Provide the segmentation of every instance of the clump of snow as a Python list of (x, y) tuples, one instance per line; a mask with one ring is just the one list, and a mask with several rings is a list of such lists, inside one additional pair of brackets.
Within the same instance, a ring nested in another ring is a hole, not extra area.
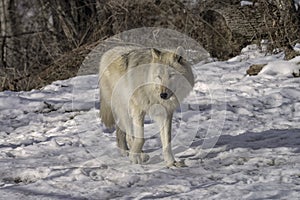
[(251, 1), (241, 1), (241, 6), (252, 6), (253, 4), (253, 2)]
[(266, 54), (265, 50), (260, 48), (258, 45), (254, 44), (253, 45), (249, 45), (245, 47), (241, 50), (241, 54), (228, 60), (230, 62), (239, 62), (255, 58), (257, 59), (259, 58), (263, 58), (267, 55)]
[(297, 43), (294, 48), (294, 50), (300, 52), (300, 43)]
[(260, 71), (259, 75), (263, 75), (263, 74), (276, 76), (277, 75), (286, 75), (291, 76), (294, 74), (298, 75), (299, 77), (300, 71), (300, 56), (297, 57), (289, 61), (276, 61), (270, 62)]
[(298, 10), (300, 5), (300, 0), (294, 0), (294, 4), (297, 11)]

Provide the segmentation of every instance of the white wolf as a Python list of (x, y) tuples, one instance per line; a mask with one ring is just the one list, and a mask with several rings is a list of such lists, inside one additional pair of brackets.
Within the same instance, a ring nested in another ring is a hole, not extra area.
[(145, 162), (150, 158), (142, 150), (145, 141), (144, 136), (144, 116), (150, 112), (151, 116), (159, 126), (160, 130), (160, 134), (163, 150), (163, 156), (167, 166), (178, 166), (185, 165), (181, 162), (175, 161), (172, 151), (171, 144), (171, 128), (173, 112), (179, 104), (188, 94), (192, 89), (194, 85), (194, 77), (190, 65), (183, 56), (184, 50), (182, 47), (174, 51), (170, 51), (161, 49), (133, 47), (116, 47), (104, 53), (101, 59), (99, 71), (99, 78), (100, 96), (101, 100), (100, 105), (100, 116), (104, 124), (110, 128), (116, 125), (117, 142), (118, 146), (125, 154), (129, 153), (129, 157), (132, 162), (136, 164), (140, 164)]

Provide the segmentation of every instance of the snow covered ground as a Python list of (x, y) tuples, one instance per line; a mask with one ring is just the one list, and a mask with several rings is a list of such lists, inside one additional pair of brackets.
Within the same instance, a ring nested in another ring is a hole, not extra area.
[[(173, 118), (174, 143), (182, 147), (174, 147), (177, 159), (184, 159), (188, 167), (184, 168), (165, 168), (160, 157), (161, 146), (156, 128), (150, 120), (146, 120), (146, 143), (145, 148), (152, 157), (147, 165), (132, 165), (127, 158), (121, 157), (116, 147), (115, 134), (104, 128), (98, 117), (99, 107), (96, 75), (80, 76), (67, 80), (55, 82), (41, 89), (28, 92), (16, 92), (6, 91), (0, 93), (0, 199), (72, 199), (76, 200), (87, 199), (156, 199), (290, 199), (300, 199), (300, 78), (294, 78), (290, 72), (299, 70), (299, 57), (293, 62), (282, 61), (283, 54), (265, 56), (252, 46), (248, 46), (239, 56), (225, 62), (215, 62), (195, 65), (196, 84), (194, 89)], [(257, 76), (249, 77), (244, 74), (250, 65), (268, 63), (266, 69)], [(288, 70), (282, 71), (276, 68), (276, 63)]]

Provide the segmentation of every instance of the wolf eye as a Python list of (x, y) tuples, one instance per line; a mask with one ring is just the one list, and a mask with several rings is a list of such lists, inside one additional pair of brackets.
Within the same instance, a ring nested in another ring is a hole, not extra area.
[(182, 56), (178, 56), (177, 62), (180, 63), (182, 63), (183, 60)]
[(169, 78), (174, 78), (176, 74), (175, 73), (171, 73), (170, 75), (169, 73)]

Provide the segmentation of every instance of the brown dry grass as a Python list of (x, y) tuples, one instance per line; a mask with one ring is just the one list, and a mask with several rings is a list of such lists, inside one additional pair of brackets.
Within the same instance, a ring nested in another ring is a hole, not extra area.
[[(83, 43), (75, 47), (71, 50), (64, 51), (50, 52), (52, 48), (51, 43), (45, 36), (43, 39), (44, 55), (56, 55), (50, 58), (44, 57), (50, 61), (46, 66), (38, 67), (28, 71), (12, 69), (4, 69), (0, 70), (0, 91), (5, 90), (27, 90), (40, 88), (56, 80), (61, 80), (76, 76), (81, 64), (90, 51), (98, 44), (102, 41), (124, 31), (142, 27), (158, 27), (172, 29), (191, 37), (204, 46), (204, 47), (211, 55), (220, 59), (226, 59), (239, 53), (241, 48), (247, 44), (259, 41), (266, 38), (273, 44), (272, 48), (278, 48), (286, 45), (291, 45), (299, 41), (298, 30), (295, 26), (298, 22), (282, 24), (282, 20), (287, 16), (281, 16), (279, 11), (276, 12), (276, 5), (258, 1), (262, 7), (240, 8), (238, 3), (230, 5), (229, 1), (217, 4), (210, 2), (197, 5), (192, 8), (188, 8), (178, 0), (103, 0), (103, 6), (95, 13), (91, 19), (97, 20), (97, 24), (93, 24), (92, 33), (84, 35)], [(242, 25), (238, 27), (241, 22), (237, 23), (233, 23), (235, 19), (243, 19), (245, 23), (252, 23), (247, 26)], [(260, 13), (261, 18), (252, 19), (249, 10), (255, 11), (253, 15)], [(69, 40), (59, 42), (68, 44), (72, 40), (72, 35), (77, 35), (74, 33), (69, 33)], [(248, 26), (249, 31), (245, 30)], [(289, 33), (287, 30), (293, 30)]]

